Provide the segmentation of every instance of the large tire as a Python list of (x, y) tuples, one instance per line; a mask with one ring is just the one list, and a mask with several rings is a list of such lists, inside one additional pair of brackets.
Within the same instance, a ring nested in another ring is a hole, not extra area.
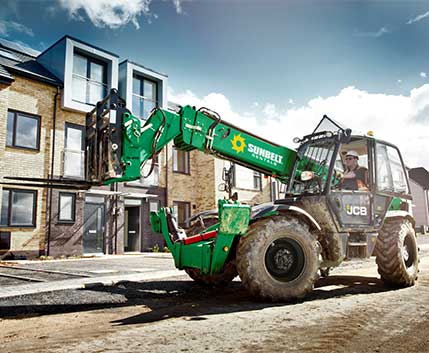
[(320, 263), (320, 245), (309, 231), (307, 225), (303, 224), (296, 218), (289, 216), (276, 216), (268, 219), (263, 219), (252, 224), (246, 235), (241, 237), (238, 245), (236, 259), (238, 272), (244, 286), (252, 295), (274, 301), (285, 301), (297, 299), (301, 299), (313, 290), (314, 284), (318, 277), (318, 271)]
[(414, 285), (418, 275), (418, 262), (419, 264), (418, 250), (414, 228), (409, 220), (405, 219), (394, 219), (386, 221), (379, 233), (376, 244), (376, 262), (378, 266), (378, 271), (383, 281), (390, 285), (398, 287), (406, 287)]
[(238, 274), (235, 263), (235, 261), (228, 261), (225, 265), (221, 273), (211, 275), (207, 275), (201, 274), (200, 269), (192, 268), (186, 268), (185, 271), (195, 282), (201, 285), (209, 287), (223, 287), (229, 284)]

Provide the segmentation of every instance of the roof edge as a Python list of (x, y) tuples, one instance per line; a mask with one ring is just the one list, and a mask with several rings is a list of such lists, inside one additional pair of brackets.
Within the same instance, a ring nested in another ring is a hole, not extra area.
[(45, 53), (62, 41), (62, 40), (69, 39), (73, 41), (75, 41), (81, 44), (86, 45), (93, 48), (101, 51), (105, 53), (113, 56), (117, 58), (119, 58), (119, 55), (116, 54), (106, 50), (94, 45), (79, 39), (66, 34), (42, 52), (40, 53), (38, 57), (42, 56)]

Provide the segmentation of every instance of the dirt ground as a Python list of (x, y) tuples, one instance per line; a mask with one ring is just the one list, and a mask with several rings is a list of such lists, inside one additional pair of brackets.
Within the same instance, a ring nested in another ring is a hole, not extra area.
[(420, 265), (421, 270), (418, 282), (414, 287), (396, 290), (385, 287), (378, 277), (373, 259), (336, 269), (330, 277), (319, 280), (313, 293), (302, 302), (283, 304), (258, 302), (248, 296), (237, 279), (226, 290), (211, 292), (198, 286), (184, 277), (152, 282), (134, 283), (125, 283), (112, 287), (93, 288), (90, 295), (101, 298), (110, 297), (126, 299), (81, 303), (77, 292), (62, 294), (69, 298), (53, 305), (43, 304), (40, 298), (44, 298), (48, 303), (50, 294), (43, 294), (31, 304), (31, 300), (3, 308), (0, 324), (0, 352), (187, 352), (387, 352), (429, 352), (429, 254), (423, 254)]

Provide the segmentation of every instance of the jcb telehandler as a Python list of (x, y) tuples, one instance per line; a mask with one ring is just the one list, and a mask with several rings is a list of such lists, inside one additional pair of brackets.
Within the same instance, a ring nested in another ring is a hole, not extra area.
[[(145, 121), (133, 116), (115, 89), (86, 116), (86, 185), (105, 185), (139, 179), (146, 163), (153, 159), (169, 142), (174, 141), (175, 147), (186, 151), (199, 150), (276, 178), (287, 185), (286, 197), (273, 202), (252, 207), (235, 201), (219, 200), (217, 214), (218, 222), (197, 234), (188, 234), (178, 226), (170, 208), (166, 207), (150, 214), (153, 230), (162, 234), (178, 269), (184, 269), (195, 281), (214, 286), (226, 284), (239, 274), (243, 284), (253, 295), (272, 300), (288, 300), (300, 298), (311, 292), (319, 273), (326, 276), (330, 268), (337, 266), (347, 257), (368, 257), (375, 253), (379, 274), (386, 284), (401, 287), (412, 286), (417, 279), (419, 259), (411, 207), (411, 197), (407, 175), (399, 150), (393, 144), (375, 139), (371, 134), (355, 135), (325, 115), (313, 132), (293, 141), (300, 146), (294, 150), (278, 145), (254, 135), (221, 119), (219, 115), (206, 108), (182, 107), (177, 112), (156, 108)], [(359, 156), (359, 163), (368, 170), (368, 185), (358, 190), (344, 190), (341, 183), (345, 169), (345, 156), (350, 149)]]

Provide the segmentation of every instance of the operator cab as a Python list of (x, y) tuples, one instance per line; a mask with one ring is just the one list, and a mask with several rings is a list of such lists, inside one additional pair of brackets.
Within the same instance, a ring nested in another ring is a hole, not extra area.
[(303, 207), (312, 214), (317, 204), (326, 208), (326, 203), (334, 219), (336, 231), (345, 232), (364, 230), (377, 230), (381, 227), (387, 211), (392, 208), (392, 199), (397, 210), (409, 211), (411, 197), (406, 173), (399, 150), (394, 146), (383, 141), (377, 140), (370, 135), (352, 135), (351, 130), (347, 129), (325, 115), (313, 133), (295, 141), (301, 143), (298, 149), (298, 158), (288, 188), (287, 196), (302, 199)]

